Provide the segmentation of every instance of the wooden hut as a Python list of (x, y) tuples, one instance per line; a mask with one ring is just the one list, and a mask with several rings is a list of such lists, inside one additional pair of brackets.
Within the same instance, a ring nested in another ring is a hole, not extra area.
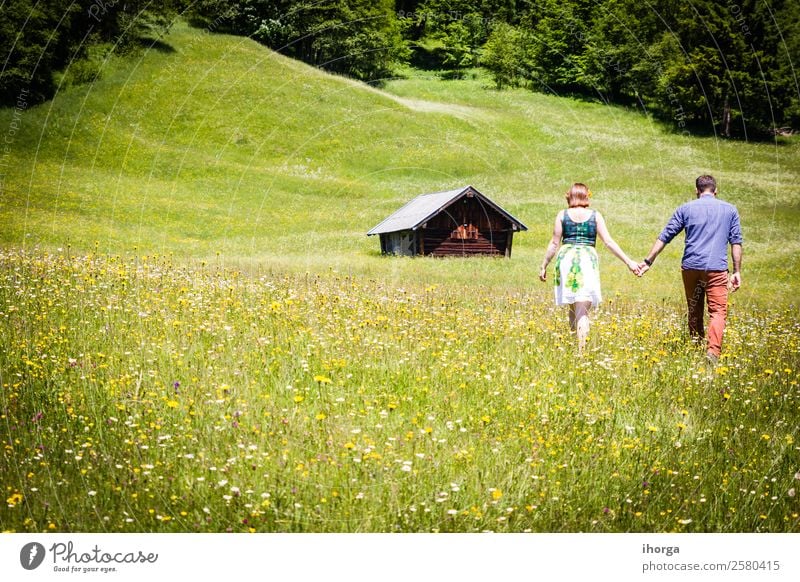
[(510, 257), (514, 232), (527, 230), (527, 227), (472, 186), (468, 186), (453, 190), (421, 195), (406, 204), (370, 230), (367, 235), (380, 235), (381, 251), (386, 254), (405, 255), (457, 256), (492, 255)]

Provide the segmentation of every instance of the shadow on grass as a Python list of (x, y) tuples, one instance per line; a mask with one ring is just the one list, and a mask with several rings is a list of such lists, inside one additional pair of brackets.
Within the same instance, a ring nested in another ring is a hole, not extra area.
[(733, 121), (730, 128), (731, 135), (723, 135), (720, 122), (676, 116), (674, 111), (661, 111), (645, 105), (641, 100), (617, 95), (609, 95), (599, 91), (589, 92), (577, 85), (568, 85), (557, 87), (542, 85), (532, 81), (523, 81), (518, 85), (535, 92), (570, 99), (584, 103), (600, 104), (636, 112), (651, 119), (654, 124), (661, 128), (664, 133), (688, 137), (721, 139), (725, 141), (751, 143), (768, 143), (784, 146), (792, 145), (797, 135), (791, 128), (768, 128), (754, 122), (748, 123), (740, 117)]
[(159, 39), (155, 39), (143, 37), (136, 39), (135, 44), (136, 47), (148, 50), (152, 50), (164, 54), (171, 54), (176, 52), (172, 46)]

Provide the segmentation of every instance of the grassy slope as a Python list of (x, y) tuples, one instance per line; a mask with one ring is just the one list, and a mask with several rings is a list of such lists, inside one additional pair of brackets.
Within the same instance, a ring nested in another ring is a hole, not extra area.
[[(615, 237), (634, 258), (642, 257), (676, 205), (690, 198), (694, 176), (708, 171), (719, 178), (722, 197), (736, 203), (743, 215), (746, 240), (746, 285), (739, 300), (754, 301), (777, 294), (790, 302), (789, 275), (798, 265), (799, 144), (750, 144), (684, 137), (627, 110), (517, 90), (497, 93), (484, 78), (445, 82), (417, 73), (389, 82), (384, 93), (286, 59), (244, 38), (208, 35), (179, 24), (166, 40), (175, 52), (149, 52), (134, 62), (111, 62), (98, 83), (61, 92), (54, 101), (24, 112), (14, 142), (0, 206), (0, 241), (14, 245), (71, 246), (113, 252), (169, 252), (192, 258), (222, 257), (225, 262), (303, 271), (340, 270), (396, 280), (467, 282), (522, 288), (532, 285), (563, 192), (572, 181), (586, 181), (595, 192), (595, 206), (605, 214)], [(454, 261), (386, 259), (377, 253), (378, 241), (364, 236), (364, 232), (414, 195), (470, 183), (477, 187), (526, 223), (531, 230), (515, 237), (512, 261)], [(634, 288), (678, 302), (677, 270), (681, 244), (669, 246), (658, 267)], [(606, 295), (627, 291), (631, 283), (619, 262), (603, 252)], [(0, 111), (0, 129), (10, 127), (12, 111)]]

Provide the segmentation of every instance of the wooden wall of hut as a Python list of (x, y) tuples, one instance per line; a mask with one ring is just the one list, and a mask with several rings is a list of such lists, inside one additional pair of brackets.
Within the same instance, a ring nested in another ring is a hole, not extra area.
[(417, 249), (421, 254), (439, 256), (498, 255), (502, 256), (510, 253), (512, 226), (510, 222), (493, 208), (481, 202), (478, 198), (467, 196), (455, 202), (430, 220), (418, 232)]

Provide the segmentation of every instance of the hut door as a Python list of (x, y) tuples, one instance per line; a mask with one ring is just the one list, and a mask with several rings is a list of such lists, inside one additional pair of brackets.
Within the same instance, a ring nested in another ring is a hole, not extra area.
[(396, 255), (413, 256), (415, 253), (415, 248), (414, 233), (409, 231), (402, 232), (391, 233), (389, 237), (389, 253)]
[(400, 239), (401, 250), (400, 254), (409, 256), (413, 256), (415, 251), (414, 246), (414, 237), (413, 233), (409, 232), (403, 232)]

